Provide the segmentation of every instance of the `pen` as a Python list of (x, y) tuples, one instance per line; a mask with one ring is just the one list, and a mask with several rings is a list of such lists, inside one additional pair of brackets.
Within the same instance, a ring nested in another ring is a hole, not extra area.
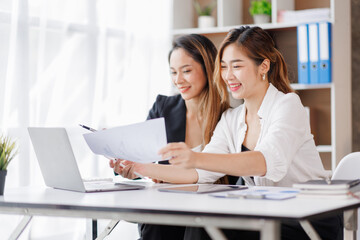
[(94, 132), (98, 131), (90, 127), (80, 124), (79, 123), (80, 126), (90, 131)]
[[(98, 131), (94, 129), (85, 125), (79, 124), (80, 126), (90, 131), (94, 132)], [(134, 174), (138, 177), (140, 178), (144, 178), (143, 176), (135, 171), (134, 170)], [(125, 168), (126, 166), (122, 163), (121, 162), (119, 163), (121, 167)], [(105, 157), (110, 160), (115, 160), (116, 163), (117, 160), (116, 159), (112, 159), (106, 156)]]

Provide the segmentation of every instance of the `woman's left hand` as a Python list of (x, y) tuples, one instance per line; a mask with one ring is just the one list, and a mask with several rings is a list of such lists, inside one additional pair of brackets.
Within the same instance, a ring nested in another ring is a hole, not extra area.
[(184, 142), (181, 142), (177, 143), (170, 143), (168, 144), (158, 152), (160, 153), (158, 154), (162, 155), (162, 159), (170, 159), (169, 162), (173, 165), (174, 165), (185, 168), (195, 168), (196, 166), (196, 156), (195, 158), (196, 153), (191, 150)]

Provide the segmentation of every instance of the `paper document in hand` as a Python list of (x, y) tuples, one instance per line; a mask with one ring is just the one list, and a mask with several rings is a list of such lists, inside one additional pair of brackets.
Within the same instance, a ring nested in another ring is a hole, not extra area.
[(158, 118), (135, 124), (108, 129), (92, 133), (88, 133), (83, 135), (90, 149), (96, 154), (103, 155), (109, 157), (123, 159), (135, 162), (148, 163), (162, 160), (160, 155), (158, 155), (158, 151), (167, 144), (165, 124), (164, 118)]

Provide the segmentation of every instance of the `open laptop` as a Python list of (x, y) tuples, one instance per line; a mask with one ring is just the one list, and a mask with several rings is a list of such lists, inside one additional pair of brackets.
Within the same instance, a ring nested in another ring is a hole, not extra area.
[(84, 192), (116, 191), (123, 190), (132, 190), (145, 188), (140, 185), (121, 184), (110, 181), (83, 181), (70, 143), (68, 135), (65, 128), (41, 128), (29, 127), (28, 130), (40, 167), (45, 183), (47, 186), (60, 189)]

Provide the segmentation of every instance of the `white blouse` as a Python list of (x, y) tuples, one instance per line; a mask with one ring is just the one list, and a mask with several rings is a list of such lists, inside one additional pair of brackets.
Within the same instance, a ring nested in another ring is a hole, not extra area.
[[(263, 177), (255, 176), (253, 181), (250, 177), (243, 177), (247, 185), (274, 186), (278, 186), (291, 187), (293, 183), (303, 182), (312, 179), (316, 179), (329, 177), (331, 173), (324, 170), (319, 154), (317, 150), (311, 133), (308, 115), (297, 94), (293, 93), (285, 94), (279, 91), (271, 84), (270, 84), (259, 110), (258, 115), (260, 119), (261, 129), (259, 137), (254, 151), (260, 151), (263, 155), (265, 159), (267, 172)], [(237, 153), (241, 152), (241, 146), (244, 140), (247, 129), (245, 121), (245, 109), (244, 104), (236, 108), (225, 111), (216, 127), (210, 142), (205, 147), (203, 152), (212, 153)], [(225, 174), (196, 169), (198, 173), (198, 183), (212, 183)]]

